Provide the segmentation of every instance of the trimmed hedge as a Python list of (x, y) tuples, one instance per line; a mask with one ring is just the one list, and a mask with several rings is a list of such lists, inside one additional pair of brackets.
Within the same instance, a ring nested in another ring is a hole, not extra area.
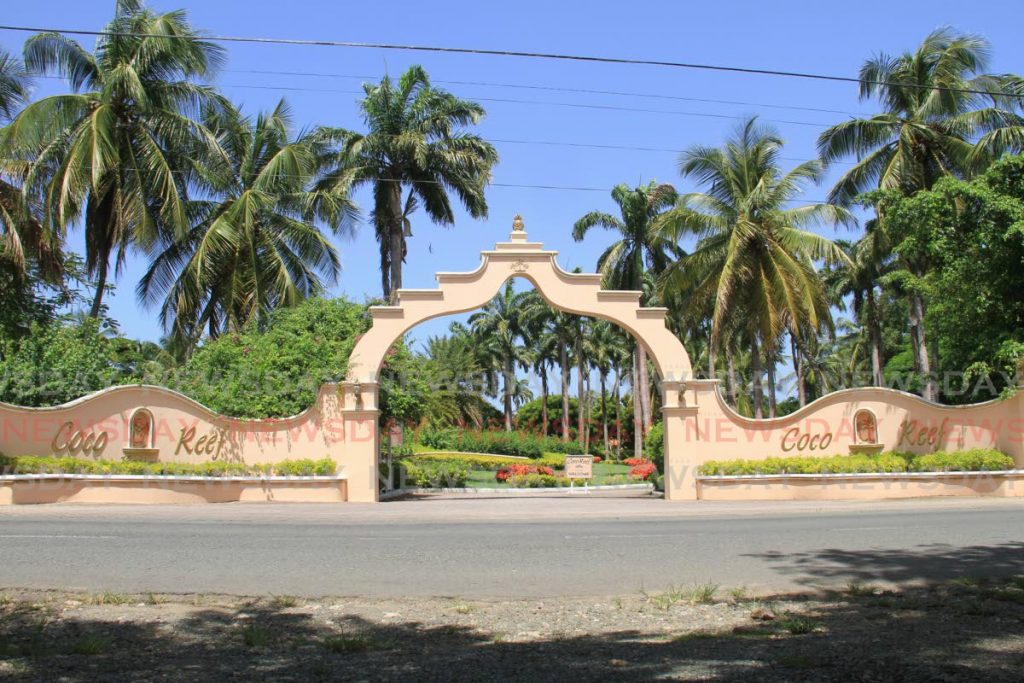
[(420, 431), (417, 437), (419, 443), (439, 450), (539, 458), (545, 453), (558, 453), (562, 454), (583, 453), (583, 445), (577, 441), (564, 442), (554, 437), (545, 437), (527, 433), (517, 432), (491, 431), (481, 432), (451, 428), (437, 429), (427, 428)]
[(68, 457), (30, 456), (0, 456), (0, 472), (7, 474), (78, 474), (192, 476), (215, 477), (248, 476), (330, 476), (336, 474), (337, 466), (333, 460), (327, 459), (314, 460), (310, 459), (287, 460), (272, 464), (251, 464), (217, 461), (193, 464), (189, 463), (93, 460)]
[(468, 463), (460, 460), (433, 460), (418, 458), (416, 459), (404, 459), (399, 462), (399, 487), (404, 488), (408, 487), (427, 488), (459, 488), (465, 486), (470, 470)]
[(974, 449), (954, 452), (938, 452), (922, 455), (903, 452), (888, 452), (875, 455), (861, 454), (826, 456), (806, 456), (772, 457), (761, 460), (738, 459), (725, 461), (707, 461), (698, 467), (698, 474), (728, 476), (766, 474), (890, 473), (907, 472), (964, 471), (989, 471), (1014, 469), (1015, 463), (1011, 457), (993, 449)]

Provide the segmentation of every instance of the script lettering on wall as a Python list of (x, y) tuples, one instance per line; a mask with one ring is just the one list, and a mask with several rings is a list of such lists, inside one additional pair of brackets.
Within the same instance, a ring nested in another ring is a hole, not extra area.
[(898, 435), (897, 446), (919, 447), (924, 446), (939, 447), (945, 440), (949, 432), (948, 419), (944, 419), (940, 425), (925, 426), (914, 419), (907, 419), (901, 423)]
[(106, 431), (95, 431), (75, 430), (73, 422), (69, 421), (61, 425), (54, 436), (51, 444), (51, 448), (54, 455), (62, 454), (75, 455), (79, 454), (97, 456), (102, 453), (108, 442), (109, 437)]
[(175, 456), (183, 452), (190, 455), (206, 455), (216, 459), (220, 454), (227, 436), (215, 429), (197, 438), (197, 430), (194, 426), (181, 429), (175, 450)]
[(833, 437), (831, 432), (826, 432), (822, 434), (813, 434), (806, 432), (802, 433), (798, 427), (793, 427), (786, 432), (782, 439), (781, 447), (784, 452), (811, 450), (822, 450), (828, 448), (832, 441)]

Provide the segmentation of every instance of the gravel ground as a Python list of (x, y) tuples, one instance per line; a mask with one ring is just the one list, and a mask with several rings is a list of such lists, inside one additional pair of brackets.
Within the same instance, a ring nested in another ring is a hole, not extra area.
[(924, 681), (1019, 681), (1024, 661), (1024, 576), (1012, 579), (966, 580), (898, 593), (854, 584), (844, 592), (822, 595), (750, 596), (742, 589), (690, 586), (612, 598), (511, 601), (330, 599), (302, 600), (285, 596), (264, 597), (79, 594), (6, 590), (0, 606), (0, 678), (12, 681), (46, 681), (403, 680), (591, 680)]

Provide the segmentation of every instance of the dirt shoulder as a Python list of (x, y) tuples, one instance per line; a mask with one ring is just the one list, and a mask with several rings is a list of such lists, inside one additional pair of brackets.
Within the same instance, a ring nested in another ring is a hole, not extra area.
[(1016, 681), (1024, 664), (1024, 576), (1013, 579), (963, 581), (897, 593), (853, 584), (845, 591), (824, 596), (748, 596), (743, 589), (691, 586), (616, 598), (513, 601), (331, 599), (301, 600), (285, 596), (263, 597), (84, 594), (6, 590), (0, 605), (0, 678), (13, 681), (286, 680), (650, 680), (654, 679), (794, 681), (849, 680), (884, 681), (969, 680)]

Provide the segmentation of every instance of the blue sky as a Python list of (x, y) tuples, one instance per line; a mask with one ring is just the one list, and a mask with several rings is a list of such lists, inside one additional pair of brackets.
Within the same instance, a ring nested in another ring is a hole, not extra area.
[[(553, 190), (495, 186), (489, 192), (490, 220), (477, 222), (460, 213), (453, 229), (434, 227), (422, 214), (416, 215), (404, 279), (407, 287), (434, 287), (433, 272), (475, 269), (480, 251), (505, 238), (515, 213), (523, 214), (530, 237), (560, 251), (562, 267), (590, 269), (613, 235), (596, 231), (581, 245), (569, 237), (573, 221), (591, 209), (615, 210), (607, 191), (618, 182), (666, 181), (686, 191), (696, 187), (678, 177), (675, 152), (636, 149), (680, 150), (694, 144), (719, 144), (741, 117), (756, 113), (782, 133), (791, 165), (814, 156), (814, 140), (822, 129), (846, 116), (875, 111), (873, 103), (858, 103), (854, 84), (649, 67), (357, 49), (229, 43), (228, 63), (215, 82), (250, 113), (272, 107), (282, 95), (291, 103), (298, 126), (321, 124), (361, 128), (357, 104), (362, 82), (421, 63), (439, 86), (482, 103), (489, 113), (477, 132), (495, 143), (501, 157), (493, 181), (509, 185), (558, 185), (601, 190)], [(954, 0), (862, 0), (856, 3), (797, 1), (769, 3), (660, 1), (638, 5), (604, 2), (432, 2), (395, 0), (388, 3), (293, 0), (289, 2), (164, 0), (150, 3), (158, 10), (185, 8), (193, 24), (209, 34), (438, 45), (673, 60), (855, 76), (862, 61), (877, 51), (898, 52), (914, 48), (931, 29), (947, 25), (986, 36), (993, 44), (992, 72), (1024, 71), (1024, 49), (1019, 40), (1020, 0), (989, 0), (981, 5)], [(4, 4), (3, 23), (46, 27), (100, 29), (110, 17), (114, 1), (50, 0)], [(334, 291), (358, 300), (379, 294), (378, 253), (371, 228), (363, 225), (353, 238), (335, 238), (345, 268)], [(127, 335), (156, 340), (161, 334), (155, 314), (137, 304), (133, 291), (144, 267), (145, 257), (132, 256), (117, 282), (117, 293), (109, 299), (111, 313)], [(27, 34), (0, 31), (0, 45), (17, 52)], [(538, 88), (618, 91), (656, 95), (649, 97), (587, 94)], [(823, 199), (834, 172), (822, 187), (808, 189), (807, 199)], [(417, 330), (418, 336), (443, 330), (446, 322), (434, 321)], [(613, 149), (544, 144), (553, 142), (633, 148)], [(54, 92), (59, 85), (43, 80), (38, 94)], [(333, 73), (333, 77), (264, 73), (269, 72)], [(368, 210), (368, 193), (355, 197)], [(595, 105), (620, 108), (599, 109), (565, 105)], [(70, 244), (82, 244), (76, 231)]]

